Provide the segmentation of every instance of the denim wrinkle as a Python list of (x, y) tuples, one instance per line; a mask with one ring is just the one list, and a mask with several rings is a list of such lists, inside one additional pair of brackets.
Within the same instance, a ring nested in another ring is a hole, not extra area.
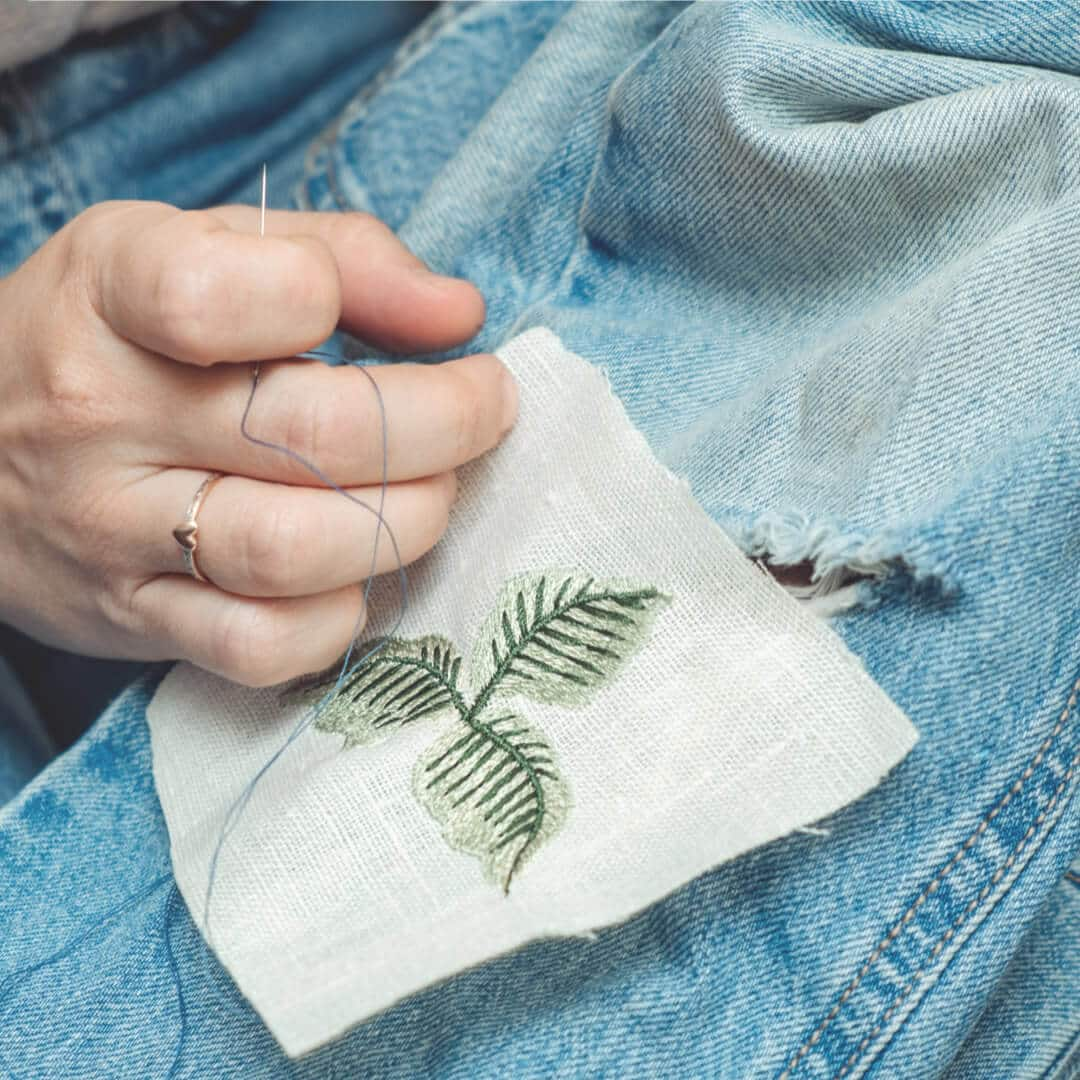
[[(179, 1076), (694, 1077), (1062, 1077), (1075, 1074), (1080, 1023), (1080, 814), (1077, 809), (1080, 541), (1080, 346), (1073, 307), (1080, 282), (1080, 8), (1074, 3), (762, 3), (445, 5), (423, 18), (383, 7), (349, 20), (331, 7), (275, 5), (231, 12), (236, 34), (218, 54), (181, 12), (124, 29), (96, 51), (81, 45), (18, 74), (45, 134), (34, 134), (6, 86), (0, 111), (0, 266), (9, 271), (84, 203), (119, 194), (198, 206), (222, 197), (254, 201), (257, 162), (269, 159), (272, 183), (307, 208), (378, 213), (433, 268), (473, 279), (487, 299), (487, 323), (463, 351), (493, 350), (517, 332), (542, 325), (603, 371), (653, 450), (749, 555), (871, 573), (834, 628), (921, 732), (918, 747), (878, 788), (807, 833), (795, 833), (701, 877), (637, 917), (588, 939), (538, 942), (405, 1000), (311, 1057), (288, 1063), (206, 948), (186, 912), (174, 911), (170, 930), (188, 1012)], [(168, 842), (151, 777), (145, 710), (156, 676), (147, 675), (0, 811), (0, 978), (43, 957), (168, 868)], [(20, 1076), (155, 1076), (169, 1068), (179, 1023), (161, 930), (161, 899), (151, 899), (0, 998), (0, 1058)], [(77, 183), (72, 206), (57, 178), (57, 156)], [(269, 34), (282, 79), (264, 79)], [(350, 354), (386, 359), (351, 341)]]

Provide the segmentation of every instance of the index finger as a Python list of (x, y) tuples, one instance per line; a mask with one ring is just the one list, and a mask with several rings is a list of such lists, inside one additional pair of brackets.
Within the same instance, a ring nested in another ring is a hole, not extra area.
[[(335, 213), (292, 211), (275, 211), (266, 214), (266, 236), (311, 236), (323, 241), (332, 253), (341, 275), (341, 325), (362, 340), (395, 353), (433, 352), (458, 345), (472, 337), (484, 323), (484, 298), (469, 281), (434, 273), (398, 239), (391, 229), (372, 215), (356, 212)], [(253, 233), (258, 231), (259, 210), (244, 206), (222, 206), (212, 212), (237, 230)]]
[(384, 225), (367, 215), (269, 212), (265, 237), (258, 234), (257, 210), (229, 206), (210, 212), (185, 212), (160, 204), (116, 204), (106, 230), (96, 232), (105, 253), (94, 276), (99, 312), (120, 336), (151, 351), (197, 365), (270, 359), (303, 352), (323, 342), (339, 324), (370, 343), (397, 352), (426, 352), (454, 346), (472, 336), (483, 322), (483, 299), (470, 283), (431, 273)]
[(163, 204), (129, 203), (103, 208), (76, 236), (94, 270), (90, 282), (96, 309), (113, 331), (134, 344), (171, 358), (203, 366), (222, 361), (246, 362), (302, 352), (317, 345), (335, 330), (341, 311), (341, 284), (336, 262), (327, 245), (313, 236), (266, 236), (237, 232), (210, 212), (181, 211)]

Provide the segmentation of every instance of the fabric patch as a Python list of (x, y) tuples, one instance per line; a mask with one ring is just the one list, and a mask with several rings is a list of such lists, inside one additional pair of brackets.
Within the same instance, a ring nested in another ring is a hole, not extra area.
[[(552, 333), (537, 328), (498, 350), (519, 381), (519, 423), (499, 448), (459, 471), (459, 497), (448, 532), (433, 552), (409, 568), (410, 605), (393, 638), (264, 777), (221, 853), (208, 941), (288, 1054), (301, 1055), (409, 994), (542, 936), (580, 934), (626, 919), (709, 868), (834, 812), (872, 787), (915, 744), (916, 732), (825, 622), (813, 617), (748, 560), (653, 455), (596, 368), (566, 350)], [(176, 879), (196, 921), (201, 923), (210, 861), (228, 807), (310, 707), (316, 685), (251, 691), (181, 664), (164, 679), (148, 710), (156, 783), (169, 830)], [(392, 574), (372, 589), (370, 634), (385, 634), (395, 625), (397, 593)]]

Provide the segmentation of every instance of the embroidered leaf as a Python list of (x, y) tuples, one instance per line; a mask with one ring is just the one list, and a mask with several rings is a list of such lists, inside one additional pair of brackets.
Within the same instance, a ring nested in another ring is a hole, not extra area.
[(486, 875), (508, 891), (511, 879), (524, 863), (563, 824), (568, 806), (568, 794), (557, 768), (554, 752), (544, 735), (520, 717), (504, 712), (487, 721), (474, 719), (456, 725), (420, 758), (412, 781), (416, 795), (440, 825), (449, 845), (481, 858)]
[(583, 705), (599, 688), (613, 680), (627, 661), (644, 643), (657, 612), (671, 600), (655, 588), (618, 580), (603, 581), (570, 572), (550, 571), (544, 575), (528, 575), (509, 580), (493, 615), (489, 619), (472, 658), (472, 680), (484, 687), (477, 698), (479, 709), (489, 700), (518, 693), (540, 702), (561, 705)]
[[(396, 727), (424, 718), (431, 718), (454, 711), (462, 715), (467, 711), (457, 686), (461, 660), (451, 642), (437, 635), (413, 640), (392, 639), (350, 674), (338, 694), (324, 707), (314, 724), (321, 731), (345, 735), (345, 748), (369, 743)], [(317, 701), (334, 682), (324, 680), (316, 685), (301, 688), (295, 693)], [(357, 652), (360, 656), (371, 649), (371, 645), (360, 645)]]

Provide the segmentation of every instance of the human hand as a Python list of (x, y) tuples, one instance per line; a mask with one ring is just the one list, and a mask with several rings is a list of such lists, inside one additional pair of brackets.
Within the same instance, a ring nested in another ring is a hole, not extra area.
[[(399, 353), (446, 349), (470, 338), (483, 322), (483, 299), (469, 283), (430, 274), (378, 220), (359, 214), (267, 213), (266, 237), (258, 237), (258, 211), (243, 206), (188, 213), (156, 202), (100, 203), (70, 222), (0, 286), (0, 619), (50, 644), (90, 655), (149, 660), (182, 658), (247, 685), (269, 685), (328, 666), (345, 651), (362, 610), (360, 583), (370, 572), (377, 518), (318, 483), (300, 464), (242, 438), (239, 423), (251, 386), (250, 361), (265, 361), (247, 429), (258, 438), (290, 447), (371, 507), (377, 507), (382, 479), (382, 428), (375, 393), (363, 371), (286, 358), (320, 344), (339, 324), (366, 341)], [(397, 364), (369, 369), (385, 401), (389, 467), (384, 513), (406, 564), (432, 547), (444, 530), (455, 493), (454, 468), (494, 446), (514, 422), (518, 401), (512, 377), (493, 355), (476, 355), (438, 365)], [(210, 584), (189, 577), (173, 531), (208, 472), (223, 472), (199, 511), (197, 565)], [(377, 573), (397, 566), (385, 532), (378, 546)]]

